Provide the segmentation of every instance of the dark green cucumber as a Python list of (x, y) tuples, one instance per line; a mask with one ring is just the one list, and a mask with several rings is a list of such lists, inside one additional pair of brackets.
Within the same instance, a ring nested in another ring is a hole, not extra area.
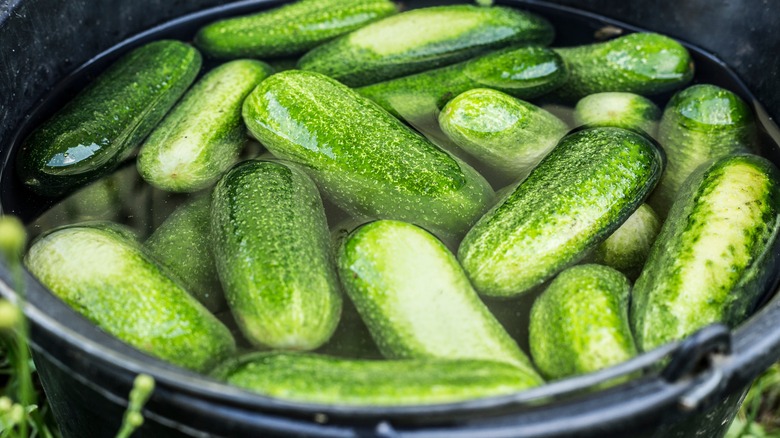
[(396, 6), (389, 0), (300, 0), (291, 4), (267, 11), (218, 21), (200, 29), (194, 39), (196, 46), (209, 56), (223, 59), (247, 57), (256, 58), (283, 57), (301, 54), (329, 40), (396, 12)]
[(149, 134), (186, 90), (195, 78), (201, 66), (201, 56), (192, 46), (176, 41), (164, 40), (147, 44), (129, 53), (115, 63), (63, 108), (37, 129), (26, 139), (19, 154), (18, 162), (19, 174), (24, 184), (39, 194), (50, 196), (59, 196), (108, 174), (133, 152), (135, 147)]
[(611, 268), (594, 264), (576, 266), (561, 272), (534, 303), (530, 317), (529, 338), (532, 356), (536, 365), (547, 378), (556, 379), (592, 372), (626, 361), (636, 355), (636, 349), (629, 324), (628, 310), (631, 285), (624, 275)]
[(756, 139), (756, 127), (751, 109), (741, 98), (729, 91), (713, 85), (694, 85), (674, 95), (665, 108), (659, 129), (659, 141), (665, 149), (668, 159), (668, 166), (649, 202), (662, 217), (666, 216), (678, 192), (689, 175), (702, 164), (710, 160), (741, 152), (750, 152), (754, 150)]
[(538, 380), (525, 376), (514, 367), (506, 363), (475, 360), (443, 360), (439, 359), (413, 360), (352, 360), (311, 354), (271, 353), (254, 353), (227, 362), (213, 372), (213, 376), (230, 384), (269, 396), (292, 401), (338, 405), (369, 406), (392, 406), (448, 403), (516, 393), (539, 384)]
[(159, 263), (167, 268), (172, 276), (192, 295), (214, 314), (225, 308), (225, 301), (215, 264), (210, 235), (210, 206), (211, 200), (209, 196), (203, 196), (176, 209), (154, 232), (144, 243), (148, 251)]
[(399, 117), (416, 119), (419, 112), (437, 112), (452, 98), (466, 91), (477, 88), (489, 87), (523, 99), (529, 99), (543, 95), (563, 84), (567, 76), (565, 65), (559, 55), (547, 48), (530, 46), (505, 50), (489, 54), (464, 62), (359, 88), (358, 92), (376, 102), (392, 114)]
[(217, 269), (230, 308), (246, 338), (257, 345), (283, 349), (308, 350), (317, 348), (328, 340), (337, 326), (341, 309), (341, 299), (324, 209), (316, 186), (301, 170), (279, 162), (261, 161), (248, 161), (235, 165), (219, 182), (212, 193), (211, 226)]
[(629, 279), (634, 280), (638, 277), (646, 261), (652, 246), (661, 228), (661, 221), (651, 207), (647, 204), (642, 204), (624, 223), (603, 242), (597, 246), (589, 261), (611, 267), (626, 275)]
[(604, 92), (589, 95), (579, 100), (575, 107), (573, 115), (576, 126), (586, 125), (591, 126), (613, 126), (630, 129), (641, 130), (655, 138), (658, 123), (661, 117), (661, 110), (650, 100), (642, 96), (633, 93), (619, 92)]
[(261, 83), (245, 102), (243, 115), (250, 132), (277, 157), (299, 163), (334, 203), (353, 215), (374, 218), (396, 219), (415, 223), (438, 233), (451, 235), (464, 232), (487, 207), (493, 195), (489, 185), (474, 169), (449, 155), (404, 125), (373, 102), (334, 80), (318, 73), (292, 70), (273, 75)]
[(614, 127), (597, 127), (577, 131), (564, 137), (554, 149), (506, 199), (483, 216), (464, 238), (458, 252), (458, 257), (475, 287), (480, 293), (490, 296), (517, 296), (540, 284), (561, 270), (577, 262), (621, 225), (642, 202), (654, 187), (661, 174), (663, 163), (663, 154), (649, 138), (636, 132)]
[(130, 232), (111, 223), (93, 222), (54, 229), (43, 235), (33, 244), (25, 258), (28, 269), (47, 287), (75, 310), (103, 329), (136, 348), (174, 364), (198, 371), (205, 371), (235, 352), (235, 343), (228, 329), (155, 263)]
[(780, 171), (766, 159), (751, 155), (741, 154), (722, 158), (701, 166), (686, 180), (652, 249), (647, 262), (633, 290), (631, 321), (639, 350), (646, 351), (668, 342), (680, 339), (711, 323), (718, 322), (734, 327), (744, 319), (771, 285), (771, 272), (777, 261), (780, 220)]
[(138, 170), (142, 177), (153, 186), (167, 191), (180, 192), (193, 192), (213, 184), (225, 170), (235, 163), (246, 141), (246, 129), (241, 118), (241, 108), (244, 100), (257, 84), (271, 74), (272, 70), (267, 64), (252, 60), (237, 60), (219, 66), (201, 78), (156, 128), (142, 146), (137, 161)]
[(465, 60), (490, 50), (510, 45), (531, 44), (547, 45), (553, 40), (554, 29), (547, 21), (533, 14), (504, 7), (480, 7), (469, 5), (451, 5), (411, 10), (373, 23), (314, 49), (303, 56), (298, 63), (300, 69), (322, 73), (352, 87), (367, 85)]
[(509, 362), (531, 376), (536, 375), (529, 360), (481, 301), (456, 259), (440, 241), (427, 232), (411, 224), (395, 221), (376, 221), (361, 227), (352, 233), (342, 246), (338, 259), (339, 274), (346, 291), (351, 298), (385, 357), (397, 359), (410, 358), (480, 359)]
[(693, 62), (686, 48), (671, 38), (653, 33), (634, 33), (608, 41), (589, 45), (555, 49), (568, 65), (569, 77), (567, 83), (556, 91), (557, 95), (573, 102), (590, 94), (604, 92), (628, 92), (644, 95), (651, 95), (669, 91), (682, 87), (693, 78)]

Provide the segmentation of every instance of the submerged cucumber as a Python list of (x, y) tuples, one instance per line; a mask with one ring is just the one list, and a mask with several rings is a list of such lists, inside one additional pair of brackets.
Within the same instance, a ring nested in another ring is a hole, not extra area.
[(176, 41), (164, 40), (147, 44), (127, 54), (109, 68), (63, 108), (33, 132), (25, 141), (19, 153), (18, 162), (19, 174), (24, 184), (39, 194), (50, 196), (59, 196), (108, 174), (133, 152), (135, 147), (149, 134), (186, 90), (195, 78), (201, 66), (201, 56), (192, 46)]
[(452, 235), (464, 232), (487, 207), (494, 193), (488, 184), (474, 169), (449, 155), (387, 113), (374, 103), (345, 86), (318, 73), (292, 70), (276, 74), (263, 81), (244, 103), (243, 115), (250, 132), (277, 157), (299, 163), (334, 203), (355, 216), (403, 220), (417, 224), (438, 233)]
[(575, 132), (564, 137), (553, 150), (503, 202), (490, 210), (468, 233), (460, 245), (458, 257), (477, 290), (487, 296), (515, 296), (526, 292), (582, 258), (596, 245), (605, 239), (625, 221), (651, 191), (661, 174), (663, 161), (662, 153), (648, 137), (635, 132), (613, 127), (596, 127)]
[(214, 371), (213, 376), (230, 384), (269, 396), (293, 401), (339, 405), (390, 406), (448, 403), (515, 393), (538, 385), (539, 381), (519, 373), (517, 368), (505, 363), (488, 361), (470, 360), (353, 360), (310, 354), (270, 353), (254, 353), (229, 361)]
[(337, 326), (341, 309), (341, 299), (323, 205), (315, 185), (301, 170), (281, 163), (266, 161), (246, 161), (235, 166), (219, 181), (212, 194), (211, 227), (218, 272), (230, 308), (245, 337), (256, 345), (282, 349), (308, 350), (317, 348), (328, 340)]
[(631, 280), (635, 280), (639, 275), (644, 265), (653, 244), (661, 228), (661, 221), (651, 207), (647, 204), (642, 204), (615, 232), (597, 247), (589, 261), (611, 267), (621, 272)]
[(546, 377), (556, 379), (596, 371), (625, 361), (637, 355), (629, 324), (628, 308), (631, 285), (627, 279), (616, 270), (601, 265), (579, 265), (561, 272), (534, 304), (531, 312), (529, 334), (531, 352), (535, 363)]
[(137, 159), (138, 170), (141, 176), (152, 185), (164, 190), (176, 192), (193, 192), (209, 186), (236, 161), (246, 140), (246, 129), (241, 118), (241, 107), (245, 98), (257, 84), (271, 73), (271, 69), (267, 64), (252, 60), (237, 60), (219, 66), (200, 79), (167, 116), (144, 143)]
[(300, 0), (299, 1), (271, 10), (249, 15), (217, 21), (200, 29), (194, 39), (196, 45), (207, 55), (218, 58), (232, 58), (249, 57), (258, 58), (291, 56), (300, 54), (338, 36), (356, 29), (366, 24), (396, 12), (396, 6), (389, 0)]
[(573, 115), (576, 126), (586, 125), (593, 126), (613, 126), (644, 131), (652, 137), (656, 137), (656, 130), (662, 111), (650, 100), (637, 94), (621, 92), (603, 92), (589, 95), (579, 100), (575, 107)]
[(47, 287), (70, 306), (101, 328), (138, 349), (177, 365), (198, 371), (205, 371), (234, 352), (235, 344), (229, 330), (162, 270), (133, 238), (132, 233), (109, 223), (98, 222), (62, 227), (46, 233), (33, 244), (25, 258), (28, 269)]
[(686, 181), (652, 249), (645, 267), (636, 283), (632, 297), (631, 322), (638, 346), (643, 352), (671, 341), (681, 339), (707, 324), (721, 322), (733, 327), (745, 318), (771, 283), (771, 271), (777, 260), (780, 225), (780, 172), (766, 159), (751, 155), (736, 155), (719, 159), (698, 169)]
[(510, 45), (531, 44), (547, 45), (553, 40), (554, 29), (547, 21), (533, 14), (504, 7), (479, 7), (471, 5), (451, 5), (411, 10), (373, 23), (314, 49), (302, 57), (298, 64), (299, 68), (323, 73), (349, 86), (362, 86), (462, 61), (489, 50)]

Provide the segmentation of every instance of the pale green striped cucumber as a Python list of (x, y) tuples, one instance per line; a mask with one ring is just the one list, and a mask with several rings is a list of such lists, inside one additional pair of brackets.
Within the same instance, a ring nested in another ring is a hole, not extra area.
[(624, 223), (603, 242), (597, 246), (589, 261), (611, 267), (626, 275), (629, 279), (634, 280), (638, 277), (645, 263), (651, 248), (661, 229), (661, 221), (651, 207), (647, 204), (642, 204)]
[(603, 92), (628, 92), (644, 95), (652, 95), (670, 91), (682, 87), (693, 78), (693, 63), (689, 53), (680, 43), (668, 37), (652, 33), (635, 33), (604, 42), (574, 47), (561, 48), (555, 49), (565, 61), (569, 70), (569, 78), (566, 84), (555, 91), (558, 96), (574, 101), (591, 94)]
[(341, 308), (341, 299), (324, 209), (316, 186), (300, 169), (277, 162), (263, 161), (247, 161), (235, 165), (219, 182), (212, 193), (211, 226), (217, 268), (228, 304), (239, 326), (247, 339), (257, 345), (281, 349), (308, 350), (317, 348), (328, 340), (338, 324)]
[(579, 100), (575, 107), (573, 115), (576, 126), (586, 125), (593, 126), (613, 126), (625, 128), (642, 130), (652, 137), (656, 136), (657, 127), (661, 116), (661, 110), (650, 100), (637, 94), (624, 92), (604, 92), (589, 95)]
[(211, 200), (209, 196), (203, 196), (179, 207), (164, 221), (144, 243), (148, 251), (159, 263), (167, 268), (172, 276), (191, 294), (214, 314), (225, 308), (225, 301), (216, 268), (210, 237), (210, 208)]
[(517, 296), (547, 280), (561, 270), (577, 262), (621, 225), (642, 202), (655, 185), (662, 171), (663, 155), (659, 148), (645, 135), (620, 128), (608, 127), (595, 127), (574, 132), (564, 137), (554, 149), (506, 199), (483, 216), (463, 239), (457, 256), (478, 292), (488, 296)]
[(529, 338), (532, 356), (536, 365), (546, 378), (557, 379), (592, 372), (626, 361), (636, 355), (636, 349), (629, 324), (628, 309), (631, 284), (620, 272), (608, 267), (591, 264), (572, 267), (560, 273), (534, 303), (530, 317)]
[(230, 384), (269, 396), (292, 401), (338, 405), (369, 406), (393, 406), (449, 403), (516, 393), (540, 384), (537, 379), (529, 378), (507, 363), (478, 360), (453, 360), (431, 359), (405, 360), (351, 360), (307, 353), (253, 353), (227, 362), (213, 372), (213, 376)]
[(493, 49), (514, 45), (529, 44), (547, 45), (552, 41), (554, 33), (552, 26), (545, 20), (533, 14), (504, 7), (479, 7), (471, 5), (449, 5), (412, 10), (380, 20), (316, 48), (304, 55), (298, 62), (299, 68), (323, 73), (349, 86), (362, 86), (462, 61)]
[(200, 29), (194, 39), (196, 46), (209, 56), (223, 59), (247, 57), (256, 58), (283, 57), (301, 54), (329, 40), (396, 12), (396, 6), (389, 0), (300, 0), (275, 9), (253, 14), (221, 20), (210, 24)]
[(451, 100), (444, 108), (438, 117), (442, 131), (458, 146), (500, 175), (507, 183), (524, 178), (568, 131), (568, 125), (550, 113), (534, 105), (492, 89), (475, 89), (466, 92)]
[(26, 139), (18, 156), (18, 172), (24, 184), (36, 192), (48, 196), (59, 196), (108, 174), (133, 153), (135, 149), (163, 118), (194, 80), (201, 66), (201, 56), (193, 47), (178, 41), (164, 40), (147, 44), (122, 57), (51, 118), (39, 127)]
[(141, 245), (134, 240), (132, 232), (110, 223), (90, 222), (55, 229), (43, 235), (33, 244), (25, 258), (25, 263), (32, 274), (60, 298), (99, 327), (140, 350), (174, 364), (198, 371), (205, 371), (235, 352), (235, 342), (228, 329), (156, 264)]
[(338, 259), (339, 274), (346, 291), (366, 323), (376, 343), (385, 357), (397, 359), (413, 358), (479, 359), (509, 362), (531, 376), (537, 376), (529, 360), (479, 298), (456, 259), (440, 241), (426, 231), (408, 223), (384, 220), (364, 225), (352, 233), (342, 246)]
[(396, 219), (415, 223), (437, 233), (456, 234), (464, 232), (483, 213), (494, 194), (488, 183), (470, 166), (452, 157), (390, 115), (373, 102), (334, 80), (318, 73), (292, 70), (273, 75), (261, 83), (245, 102), (243, 115), (250, 132), (277, 157), (299, 163), (334, 203), (353, 215), (374, 218)]
[(668, 158), (668, 165), (657, 188), (650, 198), (651, 205), (662, 217), (666, 216), (683, 184), (690, 174), (707, 161), (740, 152), (749, 152), (755, 149), (756, 129), (752, 112), (744, 101), (732, 92), (713, 85), (696, 85), (685, 89), (674, 95), (665, 108), (659, 129), (659, 141), (663, 146)]
[(143, 144), (137, 160), (139, 174), (152, 185), (163, 190), (175, 192), (193, 192), (211, 185), (236, 161), (246, 141), (246, 129), (241, 118), (241, 108), (244, 100), (257, 84), (271, 74), (271, 68), (267, 64), (252, 60), (237, 60), (219, 66), (200, 79), (166, 117)]
[(780, 173), (767, 159), (747, 154), (739, 154), (718, 159), (697, 169), (684, 184), (656, 241), (632, 294), (631, 321), (638, 348), (646, 351), (668, 342), (680, 339), (711, 323), (720, 322), (733, 327), (746, 318), (758, 300), (771, 284), (771, 271), (777, 262), (778, 242), (777, 236), (780, 229)]
[(375, 101), (393, 115), (408, 118), (416, 118), (417, 114), (425, 111), (434, 112), (440, 109), (452, 98), (466, 91), (476, 88), (490, 87), (519, 98), (528, 99), (543, 95), (563, 84), (567, 77), (565, 65), (559, 55), (549, 48), (532, 46), (503, 50), (478, 57), (468, 61), (391, 80), (363, 87), (356, 90), (361, 94)]

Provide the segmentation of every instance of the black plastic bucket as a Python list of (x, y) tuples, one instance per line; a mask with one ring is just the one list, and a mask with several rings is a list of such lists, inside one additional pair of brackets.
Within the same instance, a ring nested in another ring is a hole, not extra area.
[[(137, 351), (101, 331), (62, 303), (28, 275), (26, 312), (31, 321), (35, 361), (62, 432), (68, 437), (109, 437), (117, 431), (134, 376), (142, 371), (155, 377), (158, 385), (143, 414), (147, 420), (139, 436), (238, 436), (615, 437), (718, 437), (724, 434), (750, 381), (780, 357), (780, 297), (771, 298), (751, 319), (732, 332), (719, 325), (708, 327), (681, 343), (668, 345), (601, 372), (561, 381), (515, 395), (463, 403), (411, 408), (362, 408), (291, 403), (251, 394), (166, 364)], [(189, 39), (193, 28), (220, 15), (233, 15), (277, 5), (283, 1), (255, 0), (222, 5), (220, 0), (161, 1), (157, 0), (5, 0), (0, 3), (0, 211), (32, 220), (48, 203), (27, 193), (14, 178), (12, 146), (19, 127), (41, 115), (30, 112), (72, 71), (108, 48), (117, 55), (131, 46), (161, 36)], [(780, 32), (780, 4), (763, 0), (621, 0), (564, 0), (556, 3), (509, 1), (498, 2), (536, 11), (548, 17), (560, 27), (581, 19), (565, 6), (575, 6), (682, 39), (715, 53), (737, 72), (699, 79), (731, 88), (753, 103), (767, 130), (777, 130), (768, 118), (780, 116)], [(645, 376), (606, 390), (592, 390), (599, 382), (617, 375), (632, 373), (639, 369), (652, 369)], [(0, 265), (0, 295), (15, 298), (6, 267)], [(595, 16), (586, 16), (593, 30), (608, 24), (627, 29), (632, 26)], [(717, 65), (719, 61), (693, 49), (697, 61)], [(780, 164), (780, 149), (768, 151), (775, 164)], [(165, 22), (163, 29), (139, 34)], [(409, 0), (415, 6), (437, 2)], [(756, 95), (769, 114), (751, 97)]]

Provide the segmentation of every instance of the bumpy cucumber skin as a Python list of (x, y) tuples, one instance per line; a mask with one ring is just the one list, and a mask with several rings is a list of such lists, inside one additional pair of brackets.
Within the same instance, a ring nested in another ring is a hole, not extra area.
[(570, 101), (575, 101), (590, 94), (605, 92), (628, 92), (644, 95), (658, 94), (682, 87), (693, 79), (693, 64), (689, 53), (682, 45), (669, 37), (652, 33), (634, 33), (605, 42), (575, 47), (555, 49), (566, 62), (569, 70), (569, 79), (565, 85), (556, 90), (556, 95)]
[(478, 292), (488, 296), (517, 296), (540, 284), (561, 270), (577, 262), (621, 225), (642, 202), (656, 184), (663, 167), (663, 153), (648, 137), (635, 132), (613, 127), (598, 127), (577, 131), (564, 137), (554, 149), (506, 199), (483, 216), (466, 235), (459, 248), (458, 257)]
[(351, 234), (342, 246), (338, 259), (339, 274), (345, 289), (363, 318), (380, 350), (386, 357), (395, 359), (416, 358), (477, 359), (503, 361), (516, 365), (531, 375), (536, 375), (527, 357), (480, 300), (456, 259), (440, 241), (425, 231), (409, 223), (383, 220), (364, 225)]
[(530, 44), (547, 45), (552, 41), (554, 33), (552, 26), (545, 20), (533, 14), (503, 7), (479, 7), (471, 5), (451, 5), (412, 10), (378, 21), (316, 48), (304, 55), (297, 64), (300, 69), (322, 73), (352, 87), (362, 86), (459, 62), (493, 49), (510, 45)]
[(33, 191), (46, 196), (59, 196), (108, 174), (133, 152), (134, 148), (149, 134), (186, 90), (195, 78), (201, 66), (201, 56), (196, 49), (179, 41), (163, 40), (145, 45), (129, 53), (115, 63), (62, 109), (32, 133), (25, 141), (19, 154), (18, 163), (20, 179)]
[(174, 192), (193, 192), (211, 185), (237, 160), (246, 140), (246, 130), (241, 117), (241, 110), (244, 99), (260, 82), (272, 73), (271, 67), (264, 63), (252, 60), (237, 60), (219, 66), (201, 78), (155, 129), (144, 143), (139, 153), (137, 164), (139, 174), (152, 185), (163, 190)]
[(25, 259), (28, 269), (47, 287), (70, 306), (104, 330), (139, 349), (169, 362), (197, 371), (205, 371), (234, 353), (235, 343), (228, 329), (156, 264), (130, 232), (113, 224), (97, 223), (85, 223), (56, 229), (39, 238), (32, 246)]
[(461, 94), (449, 102), (439, 115), (439, 121), (442, 131), (458, 146), (502, 175), (509, 182), (524, 178), (568, 131), (568, 127), (564, 122), (541, 108), (498, 91), (490, 89), (474, 89)]
[(661, 110), (650, 100), (642, 96), (633, 93), (619, 92), (603, 92), (589, 95), (579, 100), (575, 107), (573, 115), (576, 126), (586, 125), (591, 126), (614, 126), (624, 128), (641, 130), (655, 138), (658, 124), (661, 117)]
[(396, 6), (389, 0), (301, 0), (288, 5), (255, 14), (217, 21), (200, 29), (194, 39), (195, 44), (207, 55), (216, 58), (227, 59), (247, 57), (258, 58), (294, 56), (303, 53), (331, 39), (359, 28), (369, 23), (397, 12)]
[(560, 273), (540, 297), (535, 301), (531, 311), (529, 337), (532, 356), (536, 365), (547, 378), (558, 379), (599, 370), (623, 362), (635, 356), (637, 352), (629, 325), (628, 310), (631, 285), (621, 273), (609, 267), (592, 264), (572, 267)]
[(254, 353), (227, 362), (213, 372), (213, 376), (230, 384), (269, 396), (292, 401), (341, 405), (368, 406), (394, 406), (448, 403), (515, 393), (540, 384), (537, 380), (518, 373), (517, 368), (505, 363), (492, 361), (424, 359), (414, 360), (352, 360), (312, 354), (270, 353)]
[(754, 151), (756, 141), (756, 128), (752, 111), (744, 101), (732, 92), (713, 85), (702, 84), (689, 87), (675, 94), (666, 106), (659, 128), (659, 141), (665, 149), (669, 163), (657, 188), (652, 195), (649, 202), (662, 218), (666, 216), (683, 184), (690, 174), (707, 161), (736, 153)]
[(414, 223), (437, 233), (450, 235), (462, 233), (481, 215), (491, 201), (494, 192), (484, 178), (468, 165), (452, 157), (404, 125), (373, 102), (334, 80), (317, 73), (291, 70), (273, 75), (261, 83), (245, 101), (243, 115), (250, 132), (277, 157), (299, 163), (334, 203), (355, 216), (401, 220)]
[(341, 298), (323, 205), (315, 185), (301, 170), (279, 162), (261, 161), (248, 161), (235, 165), (217, 184), (212, 195), (211, 221), (212, 237), (219, 276), (230, 308), (240, 328), (248, 340), (257, 345), (280, 349), (309, 350), (319, 347), (329, 339), (338, 324), (341, 310)]
[(701, 166), (686, 181), (665, 222), (633, 291), (631, 321), (639, 350), (646, 351), (668, 342), (680, 339), (710, 323), (721, 322), (733, 327), (744, 319), (771, 283), (769, 273), (777, 260), (778, 244), (777, 234), (780, 229), (780, 173), (769, 161), (757, 156), (742, 154), (722, 158)]
[(167, 268), (171, 275), (192, 295), (213, 314), (227, 308), (215, 264), (210, 235), (210, 208), (211, 200), (209, 196), (203, 196), (178, 208), (164, 221), (143, 244), (155, 260)]
[(466, 91), (477, 88), (489, 87), (523, 99), (529, 99), (543, 95), (562, 85), (567, 77), (566, 67), (559, 55), (549, 48), (532, 46), (510, 49), (488, 54), (468, 61), (367, 86), (357, 89), (359, 93), (373, 100), (395, 116), (402, 117), (411, 111), (412, 115), (421, 108), (428, 111), (441, 109), (450, 99)]
[(592, 262), (608, 266), (619, 271), (634, 281), (639, 275), (646, 261), (652, 246), (661, 229), (661, 220), (648, 204), (642, 204), (614, 233), (598, 246), (590, 258)]

